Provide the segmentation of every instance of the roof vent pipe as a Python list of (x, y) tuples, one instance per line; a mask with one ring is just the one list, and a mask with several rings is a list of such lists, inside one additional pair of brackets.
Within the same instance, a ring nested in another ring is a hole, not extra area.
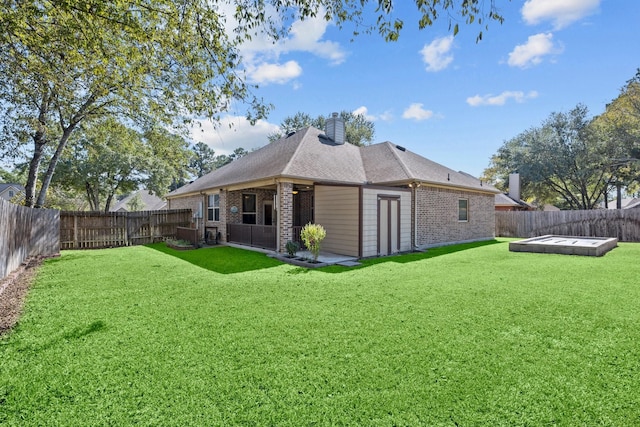
[(345, 143), (346, 135), (344, 119), (340, 118), (337, 112), (334, 112), (330, 118), (326, 122), (326, 134), (331, 140), (337, 144), (341, 145)]

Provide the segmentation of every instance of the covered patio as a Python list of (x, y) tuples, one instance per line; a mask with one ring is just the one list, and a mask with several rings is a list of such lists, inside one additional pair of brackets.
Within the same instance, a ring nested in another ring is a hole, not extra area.
[(227, 191), (226, 201), (221, 208), (225, 210), (226, 224), (226, 242), (283, 252), (288, 241), (296, 241), (301, 247), (300, 231), (305, 224), (313, 221), (314, 186), (308, 183), (301, 183), (279, 182), (272, 185)]

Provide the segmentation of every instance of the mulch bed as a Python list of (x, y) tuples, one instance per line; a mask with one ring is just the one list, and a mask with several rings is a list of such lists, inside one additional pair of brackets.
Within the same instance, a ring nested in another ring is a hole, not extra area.
[(25, 298), (29, 289), (35, 278), (38, 268), (42, 263), (45, 258), (35, 257), (27, 260), (17, 269), (8, 276), (0, 280), (0, 336), (8, 332), (17, 322), (21, 314)]

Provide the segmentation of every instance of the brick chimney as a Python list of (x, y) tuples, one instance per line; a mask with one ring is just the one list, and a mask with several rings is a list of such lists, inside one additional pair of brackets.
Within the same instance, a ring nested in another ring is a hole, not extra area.
[(517, 201), (521, 201), (520, 194), (520, 180), (519, 173), (510, 173), (509, 176), (509, 187), (508, 196), (513, 199)]

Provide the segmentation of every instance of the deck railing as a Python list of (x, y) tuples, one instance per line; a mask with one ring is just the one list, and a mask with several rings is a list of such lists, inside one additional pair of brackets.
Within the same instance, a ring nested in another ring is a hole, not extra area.
[(301, 247), (299, 248), (304, 248), (304, 244), (302, 241), (301, 237), (300, 237), (303, 226), (296, 226), (292, 227), (292, 241), (296, 242)]
[(272, 250), (276, 250), (277, 234), (277, 226), (271, 226), (244, 224), (227, 224), (228, 242), (235, 243)]

